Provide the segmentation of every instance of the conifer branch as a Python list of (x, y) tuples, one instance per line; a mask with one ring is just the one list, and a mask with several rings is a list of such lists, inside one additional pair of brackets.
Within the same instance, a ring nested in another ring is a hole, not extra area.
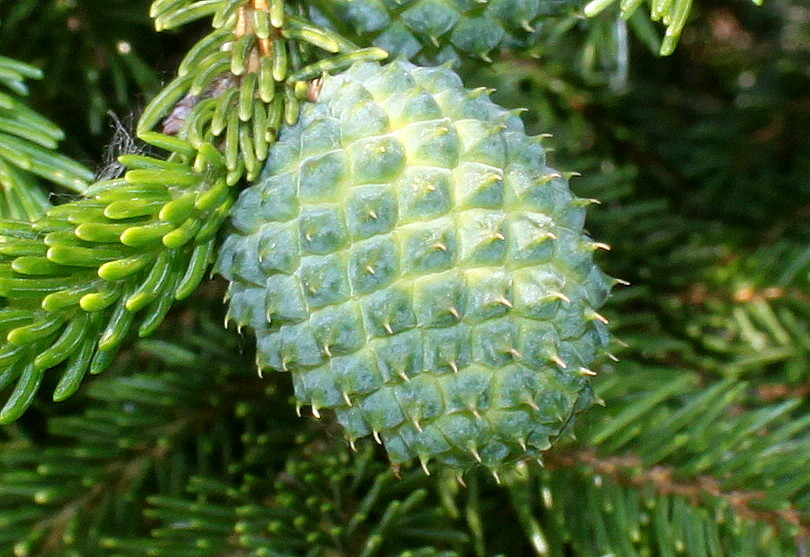
[[(725, 501), (704, 495), (697, 506), (690, 501), (691, 489), (657, 490), (655, 484), (639, 480), (631, 484), (625, 476), (608, 474), (572, 460), (558, 463), (537, 474), (513, 480), (509, 487), (514, 508), (524, 508), (524, 532), (526, 536), (534, 535), (536, 555), (564, 555), (568, 552), (578, 555), (611, 554), (632, 556), (637, 555), (741, 555), (752, 556), (766, 554), (782, 557), (791, 557), (801, 550), (802, 539), (762, 521), (743, 518), (735, 514)], [(605, 466), (609, 472), (615, 472), (615, 463)]]
[[(0, 424), (16, 420), (33, 401), (47, 370), (62, 365), (61, 378), (54, 391), (54, 400), (62, 401), (75, 392), (86, 373), (97, 374), (107, 367), (132, 329), (141, 337), (150, 335), (175, 303), (193, 293), (213, 259), (216, 236), (235, 198), (234, 186), (244, 177), (255, 179), (281, 124), (295, 122), (300, 100), (307, 92), (306, 81), (324, 72), (339, 70), (358, 60), (377, 60), (387, 55), (379, 49), (359, 49), (334, 33), (324, 32), (293, 16), (286, 17), (281, 2), (156, 2), (154, 9), (159, 27), (170, 28), (213, 13), (214, 31), (196, 44), (183, 61), (177, 76), (144, 110), (136, 131), (142, 141), (169, 153), (165, 159), (131, 154), (119, 158), (125, 172), (122, 177), (96, 183), (78, 200), (54, 207), (31, 225), (9, 223), (0, 230), (5, 237), (0, 293), (9, 306), (0, 311), (0, 330), (7, 338), (0, 348), (0, 388), (15, 385), (0, 413)], [(312, 46), (339, 55), (307, 65)]]
[(86, 372), (99, 373), (106, 367), (132, 327), (136, 311), (142, 311), (138, 334), (146, 337), (156, 328), (176, 300), (188, 296), (202, 279), (212, 256), (216, 232), (226, 217), (231, 197), (224, 178), (224, 161), (214, 146), (204, 145), (197, 152), (181, 139), (155, 137), (152, 142), (175, 149), (175, 162), (134, 155), (122, 157), (129, 169), (124, 177), (94, 184), (81, 199), (54, 207), (32, 224), (4, 226), (6, 271), (0, 281), (0, 293), (9, 303), (2, 311), (5, 342), (0, 350), (3, 386), (17, 383), (0, 415), (0, 421), (6, 423), (17, 419), (32, 402), (47, 369), (66, 363), (53, 395), (58, 402), (74, 393)]
[[(21, 0), (4, 3), (0, 10), (0, 41), (3, 53), (36, 65), (46, 78), (33, 94), (36, 106), (45, 110), (64, 127), (70, 126), (73, 145), (88, 139), (76, 137), (81, 130), (97, 139), (104, 133), (109, 111), (128, 114), (139, 97), (152, 97), (160, 87), (156, 69), (146, 60), (170, 43), (160, 44), (149, 37), (150, 22), (143, 6), (120, 0), (107, 1), (101, 11), (93, 0)], [(94, 160), (96, 154), (90, 153), (87, 157)]]
[[(692, 7), (692, 0), (676, 0), (670, 1), (654, 0), (649, 2), (650, 8), (649, 19), (655, 22), (661, 21), (666, 27), (665, 34), (659, 50), (661, 56), (666, 56), (674, 52), (681, 34), (690, 14)], [(589, 17), (594, 17), (610, 6), (616, 3), (616, 0), (591, 0), (584, 8), (584, 14)], [(623, 0), (620, 4), (620, 17), (625, 20), (631, 18), (643, 2), (639, 0)], [(753, 0), (755, 4), (761, 5), (762, 0)]]
[(25, 81), (29, 79), (42, 79), (41, 71), (32, 66), (7, 57), (0, 57), (0, 83), (8, 92), (0, 91), (0, 190), (2, 194), (0, 201), (0, 218), (27, 221), (39, 217), (50, 205), (47, 195), (36, 182), (36, 177), (43, 178), (75, 192), (82, 192), (87, 186), (87, 182), (92, 179), (92, 173), (83, 166), (56, 152), (57, 144), (65, 138), (62, 130), (27, 106), (19, 97), (29, 94)]
[[(153, 539), (107, 539), (104, 544), (122, 555), (135, 555), (150, 546), (159, 555), (204, 555), (213, 549), (218, 554), (314, 555), (325, 552), (337, 555), (360, 555), (370, 557), (378, 555), (430, 555), (459, 556), (468, 543), (470, 538), (454, 526), (453, 516), (440, 503), (439, 491), (447, 489), (447, 482), (429, 486), (420, 472), (411, 471), (398, 480), (376, 462), (368, 445), (353, 456), (321, 440), (302, 445), (275, 476), (258, 474), (241, 485), (230, 485), (212, 477), (194, 477), (189, 481), (187, 497), (151, 497), (149, 516), (160, 521)], [(200, 549), (187, 549), (184, 541), (191, 534), (203, 545)], [(436, 551), (436, 547), (457, 548), (458, 551)], [(433, 545), (418, 546), (423, 539)], [(443, 525), (435, 527), (436, 521), (445, 521)]]
[(556, 453), (552, 452), (545, 465), (550, 469), (584, 466), (591, 470), (590, 474), (603, 476), (618, 484), (641, 489), (651, 485), (659, 495), (666, 496), (676, 495), (687, 499), (692, 506), (698, 507), (704, 504), (706, 496), (719, 500), (712, 505), (721, 504), (729, 509), (733, 514), (746, 521), (764, 523), (775, 529), (788, 527), (798, 537), (807, 535), (810, 528), (810, 517), (802, 515), (798, 508), (788, 502), (784, 506), (770, 510), (757, 509), (757, 501), (766, 498), (767, 494), (765, 490), (724, 490), (721, 481), (711, 476), (699, 476), (695, 478), (680, 479), (675, 468), (664, 466), (650, 466), (639, 456), (632, 454), (617, 456), (601, 457), (592, 449), (582, 449), (577, 451)]
[[(89, 388), (86, 411), (51, 418), (48, 424), (50, 444), (42, 446), (38, 440), (19, 437), (3, 442), (0, 460), (0, 493), (5, 497), (0, 509), (0, 523), (4, 525), (0, 540), (0, 549), (20, 555), (38, 555), (58, 551), (66, 545), (88, 554), (108, 554), (99, 541), (103, 532), (112, 533), (129, 521), (125, 529), (141, 522), (139, 503), (147, 486), (157, 478), (181, 483), (188, 478), (176, 465), (177, 450), (202, 435), (210, 435), (212, 446), (221, 445), (222, 435), (227, 435), (227, 427), (223, 427), (234, 407), (261, 401), (267, 395), (268, 387), (254, 382), (234, 382), (212, 399), (226, 373), (239, 369), (231, 354), (235, 338), (207, 317), (197, 314), (190, 323), (191, 327), (172, 339), (146, 342), (125, 359), (124, 367), (144, 370), (132, 375), (112, 375)], [(190, 379), (182, 373), (190, 360), (200, 372)], [(104, 524), (111, 505), (117, 508), (118, 519)], [(242, 358), (243, 369), (253, 364), (249, 358)], [(218, 343), (211, 344), (211, 335), (217, 336)]]

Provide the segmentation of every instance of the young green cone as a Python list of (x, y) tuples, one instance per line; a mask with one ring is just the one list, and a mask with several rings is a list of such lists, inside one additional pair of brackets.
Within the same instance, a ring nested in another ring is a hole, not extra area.
[(529, 45), (545, 18), (573, 14), (580, 4), (572, 0), (325, 0), (313, 0), (310, 4), (310, 15), (315, 22), (336, 29), (365, 46), (374, 45), (387, 50), (392, 57), (403, 56), (414, 62), (428, 65), (445, 62), (460, 63), (462, 59), (472, 57), (487, 59), (501, 49), (524, 48)]
[(383, 443), (395, 465), (417, 458), (426, 466), (431, 459), (460, 470), (478, 462), (492, 469), (521, 457), (538, 457), (578, 411), (591, 402), (587, 369), (608, 338), (602, 317), (595, 311), (605, 300), (613, 282), (592, 263), (592, 252), (600, 246), (582, 234), (587, 202), (572, 195), (564, 178), (546, 165), (541, 142), (526, 135), (520, 118), (490, 101), (485, 91), (464, 89), (458, 76), (447, 68), (421, 68), (402, 60), (387, 64), (359, 63), (340, 75), (324, 78), (317, 102), (303, 105), (298, 124), (285, 130), (272, 147), (260, 180), (243, 192), (232, 212), (232, 229), (221, 250), (219, 270), (229, 281), (229, 317), (257, 333), (259, 368), (291, 371), (298, 400), (318, 415), (320, 409), (333, 408), (350, 441), (370, 434)]

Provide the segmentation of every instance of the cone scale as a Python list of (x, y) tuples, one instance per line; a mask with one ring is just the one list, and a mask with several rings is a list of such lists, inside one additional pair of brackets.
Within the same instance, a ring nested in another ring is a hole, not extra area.
[(606, 328), (596, 310), (605, 301), (612, 283), (591, 261), (597, 245), (583, 234), (586, 201), (573, 196), (564, 177), (547, 166), (540, 140), (526, 135), (519, 117), (493, 103), (483, 91), (465, 89), (457, 75), (446, 68), (422, 68), (401, 60), (388, 64), (360, 63), (339, 75), (325, 78), (317, 102), (304, 104), (298, 124), (283, 131), (271, 149), (261, 178), (242, 193), (232, 212), (232, 228), (222, 246), (218, 269), (229, 281), (229, 319), (255, 330), (259, 369), (291, 372), (297, 399), (317, 416), (322, 409), (333, 409), (350, 442), (369, 435), (383, 443), (394, 465), (417, 459), (425, 466), (434, 461), (459, 470), (479, 463), (495, 471), (506, 462), (541, 456), (576, 413), (591, 404), (588, 367), (606, 343)]

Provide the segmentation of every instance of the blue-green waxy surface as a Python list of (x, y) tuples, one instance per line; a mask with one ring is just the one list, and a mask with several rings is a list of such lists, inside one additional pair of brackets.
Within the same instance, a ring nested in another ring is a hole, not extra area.
[(311, 19), (320, 25), (333, 27), (351, 36), (365, 46), (372, 44), (386, 50), (393, 56), (401, 56), (419, 64), (432, 64), (446, 62), (460, 62), (462, 58), (477, 57), (488, 59), (496, 50), (526, 47), (542, 25), (545, 18), (573, 15), (582, 5), (571, 0), (312, 0), (309, 4)]
[(587, 367), (606, 343), (606, 328), (595, 310), (605, 301), (612, 283), (591, 261), (596, 245), (582, 231), (585, 203), (571, 194), (565, 179), (547, 166), (540, 141), (525, 134), (520, 118), (492, 103), (484, 92), (466, 90), (449, 69), (418, 67), (400, 60), (384, 66), (362, 62), (338, 76), (325, 78), (318, 102), (304, 104), (298, 124), (283, 131), (271, 150), (261, 179), (243, 192), (232, 213), (232, 229), (221, 249), (218, 271), (229, 279), (229, 318), (256, 331), (259, 368), (291, 372), (297, 398), (318, 416), (321, 409), (333, 409), (350, 442), (370, 434), (383, 442), (394, 464), (417, 459), (461, 469), (479, 462), (493, 469), (522, 457), (539, 457), (576, 412), (590, 404)]

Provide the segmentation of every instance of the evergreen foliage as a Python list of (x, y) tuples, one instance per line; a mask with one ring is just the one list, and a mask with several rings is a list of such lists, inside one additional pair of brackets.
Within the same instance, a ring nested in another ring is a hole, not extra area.
[(3, 186), (0, 214), (4, 218), (26, 221), (39, 217), (50, 205), (45, 192), (36, 181), (36, 177), (44, 178), (64, 187), (80, 192), (84, 190), (93, 176), (89, 170), (56, 152), (57, 145), (64, 137), (62, 130), (26, 105), (22, 98), (28, 94), (27, 79), (41, 79), (42, 73), (38, 68), (7, 57), (0, 57), (0, 81), (5, 89), (0, 94), (0, 176)]
[(93, 0), (24, 0), (3, 3), (3, 17), (0, 34), (4, 55), (34, 64), (47, 78), (30, 93), (40, 112), (72, 130), (66, 140), (81, 161), (98, 161), (103, 146), (109, 143), (108, 110), (117, 113), (125, 120), (158, 91), (164, 72), (174, 71), (177, 57), (188, 41), (165, 35), (156, 38), (146, 5), (135, 6), (127, 0), (112, 0), (106, 3), (101, 11)]
[[(52, 398), (60, 402), (74, 393), (86, 373), (98, 374), (108, 366), (136, 319), (138, 336), (149, 336), (161, 322), (174, 302), (190, 295), (203, 277), (213, 256), (215, 237), (233, 202), (233, 187), (243, 176), (254, 179), (281, 124), (296, 121), (300, 94), (307, 94), (305, 81), (328, 69), (337, 70), (357, 60), (385, 58), (386, 53), (378, 49), (357, 49), (351, 43), (291, 16), (288, 22), (282, 9), (255, 9), (237, 2), (195, 3), (157, 1), (151, 9), (159, 28), (172, 28), (212, 14), (214, 30), (190, 48), (175, 78), (146, 107), (135, 130), (140, 139), (169, 154), (160, 158), (131, 153), (118, 157), (122, 176), (97, 182), (78, 199), (52, 208), (31, 224), (7, 222), (3, 231), (10, 240), (5, 247), (0, 294), (7, 302), (0, 317), (6, 341), (0, 349), (0, 386), (16, 384), (0, 414), (0, 422), (7, 423), (18, 418), (30, 404), (47, 370), (66, 362)], [(305, 65), (313, 47), (339, 55)], [(223, 140), (222, 153), (212, 144)], [(50, 175), (57, 180), (65, 171)]]
[[(55, 1), (0, 3), (0, 105), (0, 331), (0, 383), (3, 387), (0, 438), (0, 553), (6, 555), (297, 555), (506, 556), (796, 555), (806, 553), (810, 526), (810, 281), (809, 156), (810, 17), (803, 4), (774, 0), (760, 7), (714, 0), (695, 5), (677, 50), (667, 59), (650, 54), (662, 44), (640, 10), (628, 20), (637, 39), (627, 37), (623, 20), (607, 12), (585, 21), (581, 5), (525, 2), (394, 1), (158, 0), (154, 3)], [(287, 374), (256, 378), (255, 348), (247, 335), (223, 327), (225, 286), (219, 278), (202, 283), (219, 248), (218, 235), (239, 189), (255, 178), (280, 128), (297, 120), (298, 107), (318, 92), (312, 80), (362, 60), (383, 60), (378, 29), (357, 29), (348, 4), (372, 6), (419, 43), (419, 62), (455, 59), (466, 86), (495, 87), (494, 100), (508, 108), (525, 107), (524, 121), (530, 133), (552, 133), (552, 164), (582, 173), (571, 184), (577, 195), (602, 202), (588, 214), (588, 233), (613, 247), (599, 259), (608, 274), (625, 279), (604, 310), (616, 339), (592, 382), (601, 403), (582, 416), (539, 463), (525, 461), (496, 479), (473, 467), (460, 478), (441, 468), (426, 477), (417, 464), (392, 475), (384, 451), (368, 439), (349, 449), (333, 416), (298, 419)], [(444, 41), (459, 30), (421, 34), (407, 13), (415, 5), (452, 10), (461, 21), (498, 16), (498, 5), (524, 9), (527, 17), (498, 20), (504, 35), (483, 50)], [(137, 111), (150, 97), (116, 167), (103, 167), (96, 178), (83, 164), (96, 141), (106, 109)], [(651, 2), (651, 17), (669, 26), (661, 50), (670, 53), (689, 12), (689, 2)], [(158, 91), (159, 76), (176, 62), (176, 75)], [(149, 14), (162, 34), (144, 39)], [(611, 3), (596, 1), (583, 9), (588, 16)], [(624, 3), (620, 15), (628, 18), (638, 3)], [(437, 55), (449, 43), (453, 56)]]

